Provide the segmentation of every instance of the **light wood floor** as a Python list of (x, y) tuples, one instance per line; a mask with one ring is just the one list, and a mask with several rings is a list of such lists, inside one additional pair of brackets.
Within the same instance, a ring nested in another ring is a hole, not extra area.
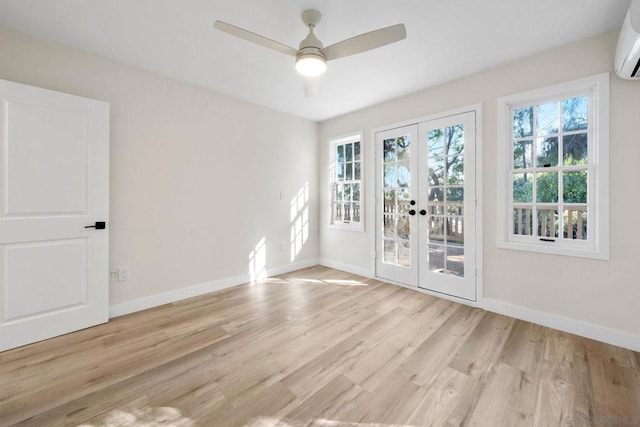
[(640, 425), (640, 354), (375, 281), (316, 266), (253, 285), (246, 285), (115, 319), (103, 325), (0, 354), (0, 425), (65, 426), (273, 426), (288, 427), (312, 425), (330, 427), (415, 426), (583, 426)]

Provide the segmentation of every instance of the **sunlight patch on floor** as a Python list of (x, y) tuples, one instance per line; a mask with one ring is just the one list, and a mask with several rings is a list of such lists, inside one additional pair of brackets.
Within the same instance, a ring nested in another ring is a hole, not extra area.
[(195, 427), (194, 421), (187, 417), (183, 417), (181, 412), (178, 409), (170, 407), (158, 407), (152, 408), (126, 410), (114, 410), (108, 413), (103, 420), (95, 424), (82, 424), (78, 427), (154, 427), (158, 426), (175, 427)]
[(354, 422), (347, 422), (343, 421), (318, 418), (310, 420), (309, 419), (302, 421), (282, 419), (271, 417), (258, 417), (245, 424), (245, 427), (270, 427), (274, 426), (283, 427), (300, 427), (307, 426), (330, 427), (419, 427), (415, 425), (403, 424), (370, 423)]
[(360, 281), (354, 280), (325, 279), (323, 280), (318, 279), (298, 278), (291, 278), (290, 280), (295, 283), (323, 284), (339, 285), (344, 286), (368, 286), (368, 284)]

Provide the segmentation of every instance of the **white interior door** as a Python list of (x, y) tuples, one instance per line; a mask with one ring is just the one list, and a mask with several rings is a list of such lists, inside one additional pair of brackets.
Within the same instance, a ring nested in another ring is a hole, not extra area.
[(109, 107), (107, 103), (0, 80), (0, 351), (16, 347), (108, 321), (108, 230), (99, 228), (85, 228), (100, 222), (108, 223), (109, 125)]
[(475, 112), (471, 111), (376, 133), (377, 172), (376, 181), (376, 275), (381, 278), (473, 301), (476, 301), (476, 245)]

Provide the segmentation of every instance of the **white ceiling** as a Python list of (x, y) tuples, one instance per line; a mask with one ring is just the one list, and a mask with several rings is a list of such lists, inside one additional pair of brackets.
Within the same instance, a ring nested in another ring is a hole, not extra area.
[[(311, 120), (320, 121), (420, 90), (524, 56), (587, 37), (620, 28), (629, 0), (268, 0), (0, 0), (0, 26), (54, 41), (121, 61), (182, 81), (190, 83)], [(213, 22), (219, 19), (261, 34), (296, 48), (307, 32), (299, 14), (307, 8), (316, 8), (324, 15), (315, 32), (325, 46), (356, 35), (396, 23), (406, 23), (407, 40), (375, 50), (330, 62), (326, 73), (321, 78), (319, 96), (304, 98), (301, 79), (294, 70), (294, 58), (260, 47), (213, 29)]]

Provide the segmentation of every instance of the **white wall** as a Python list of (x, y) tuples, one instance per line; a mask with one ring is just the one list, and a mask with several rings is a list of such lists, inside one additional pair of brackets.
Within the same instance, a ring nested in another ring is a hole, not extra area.
[[(0, 30), (0, 78), (106, 101), (111, 104), (110, 270), (120, 266), (130, 267), (129, 282), (110, 281), (111, 305), (121, 305), (139, 299), (152, 303), (164, 300), (151, 298), (157, 294), (170, 293), (172, 297), (193, 286), (222, 280), (226, 284), (249, 278), (249, 255), (261, 239), (265, 238), (266, 264), (258, 260), (258, 267), (281, 270), (291, 264), (290, 243), (291, 226), (290, 203), (306, 184), (310, 195), (302, 204), (309, 212), (307, 240), (292, 260), (296, 265), (313, 264), (317, 257), (317, 124), (166, 78), (104, 58), (38, 40), (10, 31)], [(130, 305), (119, 311), (145, 307), (144, 303)]]
[[(320, 128), (320, 258), (342, 264), (356, 271), (374, 272), (372, 256), (374, 236), (373, 186), (373, 143), (370, 130), (386, 124), (395, 123), (481, 102), (483, 106), (483, 186), (484, 190), (483, 209), (484, 222), (481, 227), (484, 235), (484, 293), (493, 308), (507, 309), (513, 305), (521, 316), (532, 315), (541, 319), (567, 320), (575, 331), (586, 325), (601, 335), (610, 332), (631, 340), (640, 344), (640, 319), (638, 315), (640, 296), (640, 273), (638, 266), (640, 259), (640, 228), (636, 220), (640, 207), (638, 168), (640, 153), (637, 122), (640, 117), (640, 83), (622, 80), (613, 74), (613, 58), (618, 34), (609, 33), (523, 59), (462, 79), (380, 105), (321, 123)], [(546, 86), (605, 72), (611, 72), (611, 183), (610, 192), (611, 214), (611, 261), (603, 261), (537, 254), (500, 249), (496, 247), (496, 123), (497, 97)], [(365, 234), (328, 229), (327, 150), (329, 138), (359, 130), (365, 130), (368, 203)]]

